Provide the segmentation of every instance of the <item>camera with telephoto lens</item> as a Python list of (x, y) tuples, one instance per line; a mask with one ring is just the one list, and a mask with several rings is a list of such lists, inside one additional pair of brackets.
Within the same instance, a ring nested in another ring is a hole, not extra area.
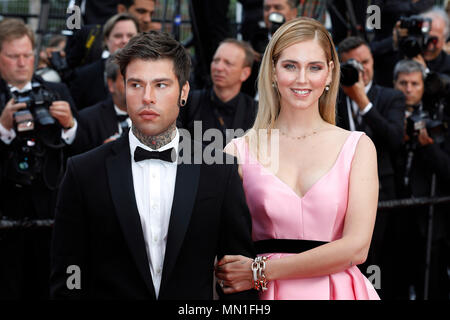
[(284, 16), (280, 13), (276, 12), (272, 12), (269, 16), (268, 19), (271, 23), (271, 25), (270, 32), (272, 36), (278, 29), (281, 25), (285, 23), (286, 20)]
[(359, 73), (364, 71), (363, 67), (357, 60), (353, 59), (349, 59), (344, 63), (341, 64), (341, 84), (345, 86), (353, 86), (359, 79)]
[(423, 53), (427, 47), (428, 43), (430, 39), (429, 33), (431, 28), (431, 19), (414, 15), (409, 17), (400, 17), (400, 28), (408, 30), (408, 36), (399, 38), (399, 49), (406, 57), (411, 58)]

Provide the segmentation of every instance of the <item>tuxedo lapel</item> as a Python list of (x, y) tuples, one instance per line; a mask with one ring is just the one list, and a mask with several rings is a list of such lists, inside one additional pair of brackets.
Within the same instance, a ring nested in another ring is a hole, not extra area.
[(149, 267), (149, 259), (146, 254), (145, 243), (134, 191), (131, 164), (131, 158), (129, 149), (128, 134), (117, 140), (117, 144), (113, 148), (113, 153), (106, 161), (106, 165), (111, 194), (118, 219), (122, 229), (124, 236), (141, 275), (152, 295), (156, 297)]
[[(160, 297), (164, 292), (164, 287), (173, 270), (177, 258), (189, 224), (193, 209), (196, 197), (200, 173), (201, 164), (192, 164), (180, 163), (177, 168), (175, 187), (171, 213), (168, 232), (163, 271), (161, 284)], [(191, 148), (192, 152), (196, 149), (197, 152), (203, 152), (200, 144), (193, 143)], [(191, 160), (194, 160), (192, 155)]]

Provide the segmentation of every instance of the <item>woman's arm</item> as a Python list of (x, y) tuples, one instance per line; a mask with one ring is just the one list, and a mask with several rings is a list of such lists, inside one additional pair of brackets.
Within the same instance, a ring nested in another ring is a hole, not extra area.
[[(354, 265), (363, 263), (366, 259), (370, 244), (375, 221), (378, 198), (378, 182), (376, 150), (371, 140), (364, 134), (358, 143), (352, 165), (350, 176), (348, 206), (344, 226), (342, 238), (302, 253), (278, 259), (267, 260), (265, 274), (268, 281), (281, 279), (304, 278), (333, 274), (344, 270)], [(252, 279), (251, 266), (252, 260), (246, 257), (238, 256), (225, 256), (218, 264), (216, 268), (216, 275), (219, 279), (224, 280), (224, 292), (229, 293), (246, 289), (250, 284)]]

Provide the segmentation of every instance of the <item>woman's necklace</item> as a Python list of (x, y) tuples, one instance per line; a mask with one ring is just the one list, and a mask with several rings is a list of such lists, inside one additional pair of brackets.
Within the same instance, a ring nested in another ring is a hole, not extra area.
[(280, 130), (280, 132), (282, 135), (294, 140), (299, 140), (304, 139), (308, 137), (312, 136), (318, 133), (318, 130), (315, 130), (311, 133), (299, 136), (291, 136), (285, 133)]
[(315, 135), (320, 132), (319, 128), (316, 128), (310, 133), (299, 136), (293, 136), (289, 135), (282, 131), (283, 130), (277, 129), (281, 134), (282, 135), (294, 140), (301, 140), (311, 136)]

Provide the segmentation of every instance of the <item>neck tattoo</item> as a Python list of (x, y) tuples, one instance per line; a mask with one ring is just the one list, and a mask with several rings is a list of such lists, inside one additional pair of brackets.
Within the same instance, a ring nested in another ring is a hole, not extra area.
[(175, 137), (176, 133), (176, 128), (175, 121), (167, 130), (158, 135), (154, 136), (147, 136), (145, 135), (141, 132), (134, 126), (132, 126), (132, 131), (133, 133), (139, 141), (150, 148), (154, 150), (158, 149), (171, 142), (174, 137)]

